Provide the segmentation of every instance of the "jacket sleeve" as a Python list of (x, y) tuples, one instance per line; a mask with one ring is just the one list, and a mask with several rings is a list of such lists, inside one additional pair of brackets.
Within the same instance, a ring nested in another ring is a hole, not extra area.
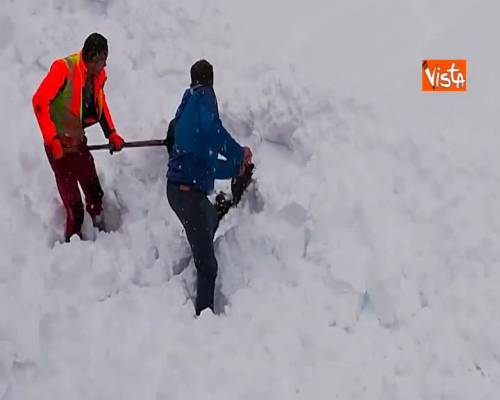
[(68, 75), (68, 69), (64, 60), (60, 59), (53, 63), (49, 71), (34, 94), (32, 101), (34, 112), (41, 130), (44, 141), (47, 144), (57, 133), (56, 127), (50, 116), (50, 105), (52, 101), (56, 96), (67, 81)]
[(228, 159), (228, 160), (233, 159), (237, 162), (238, 166), (241, 162), (243, 157), (243, 147), (239, 145), (236, 141), (227, 130), (223, 127), (222, 122), (218, 119), (217, 129), (220, 137), (219, 140), (220, 146), (218, 152)]
[(240, 164), (236, 165), (230, 161), (218, 159), (215, 166), (215, 171), (214, 175), (215, 179), (230, 179), (237, 175), (239, 171)]
[[(104, 84), (103, 82), (102, 95), (102, 112), (101, 117), (99, 122), (105, 136), (107, 139), (114, 131), (115, 133), (116, 129), (106, 100), (106, 96), (104, 90)], [(105, 83), (106, 78), (104, 78)]]
[(107, 139), (114, 131), (115, 133), (116, 129), (110, 113), (109, 108), (107, 104), (104, 92), (103, 93), (103, 109), (101, 117), (99, 122), (105, 136)]
[(216, 164), (215, 177), (217, 179), (228, 179), (234, 177), (239, 173), (240, 167), (243, 157), (243, 149), (232, 137), (229, 133), (222, 125), (222, 124), (219, 118), (219, 130), (218, 134), (221, 136), (220, 141), (219, 153), (223, 155), (227, 160), (222, 160), (218, 159)]
[(200, 112), (200, 124), (204, 133), (210, 136), (208, 141), (211, 143), (211, 150), (226, 157), (226, 161), (217, 160), (215, 174), (216, 179), (226, 179), (235, 176), (239, 171), (243, 155), (243, 149), (223, 126), (219, 116), (215, 97), (215, 93), (210, 95), (203, 96)]

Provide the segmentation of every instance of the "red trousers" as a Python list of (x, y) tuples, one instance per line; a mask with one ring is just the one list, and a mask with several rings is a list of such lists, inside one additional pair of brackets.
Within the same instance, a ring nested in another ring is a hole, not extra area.
[(81, 228), (84, 216), (83, 204), (78, 183), (80, 185), (85, 197), (86, 209), (89, 214), (93, 217), (101, 213), (102, 209), (102, 204), (103, 192), (97, 175), (93, 158), (86, 145), (82, 144), (76, 152), (66, 152), (64, 156), (58, 160), (54, 160), (51, 151), (46, 148), (48, 158), (55, 175), (58, 190), (67, 214), (66, 221), (65, 238), (68, 242), (70, 238), (75, 233), (81, 236)]

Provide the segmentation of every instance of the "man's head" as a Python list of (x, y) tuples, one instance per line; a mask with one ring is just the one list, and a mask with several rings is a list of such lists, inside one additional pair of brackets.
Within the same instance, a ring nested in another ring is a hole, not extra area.
[(108, 53), (108, 46), (107, 41), (105, 37), (98, 33), (93, 33), (86, 38), (82, 51), (82, 56), (85, 64), (90, 75), (96, 75), (103, 69), (106, 64)]
[(191, 77), (191, 86), (200, 85), (213, 85), (214, 78), (213, 75), (213, 68), (211, 64), (206, 60), (202, 59), (193, 64), (190, 71)]

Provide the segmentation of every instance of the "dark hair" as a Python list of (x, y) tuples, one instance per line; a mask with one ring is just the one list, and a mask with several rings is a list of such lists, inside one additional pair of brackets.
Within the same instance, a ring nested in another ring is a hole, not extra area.
[(205, 85), (213, 85), (213, 67), (209, 62), (204, 59), (198, 61), (193, 64), (190, 71), (191, 79), (191, 87), (198, 84)]
[(82, 56), (85, 61), (90, 61), (96, 56), (105, 53), (107, 57), (108, 51), (108, 46), (107, 39), (99, 33), (93, 33), (87, 37), (84, 44), (82, 51)]

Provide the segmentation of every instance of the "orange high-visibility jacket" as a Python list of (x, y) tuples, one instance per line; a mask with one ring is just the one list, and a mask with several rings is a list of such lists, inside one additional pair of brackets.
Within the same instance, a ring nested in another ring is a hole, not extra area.
[(83, 128), (93, 124), (104, 117), (111, 132), (115, 130), (111, 115), (107, 105), (103, 88), (107, 78), (104, 68), (93, 78), (94, 92), (94, 102), (96, 109), (97, 120), (91, 121), (82, 121), (82, 102), (83, 90), (87, 77), (87, 70), (80, 51), (65, 58), (55, 60), (50, 69), (33, 96), (33, 107), (46, 145), (57, 134), (64, 145), (67, 141), (68, 137), (74, 139), (78, 135), (82, 140), (84, 133)]

